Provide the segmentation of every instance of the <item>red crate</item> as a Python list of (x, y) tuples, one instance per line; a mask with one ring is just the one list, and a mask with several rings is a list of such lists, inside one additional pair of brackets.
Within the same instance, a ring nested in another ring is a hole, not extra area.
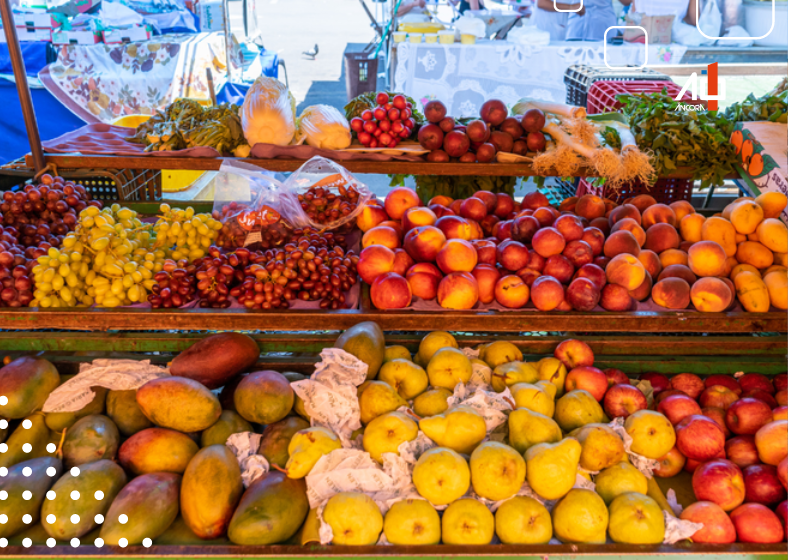
[(620, 204), (626, 199), (642, 194), (647, 194), (653, 197), (657, 203), (669, 204), (679, 200), (690, 200), (692, 195), (693, 181), (685, 179), (659, 179), (655, 184), (650, 186), (641, 182), (624, 184), (616, 191), (605, 186), (594, 186), (582, 178), (578, 185), (576, 196), (580, 197), (586, 194), (591, 194), (612, 200)]
[[(674, 98), (680, 93), (681, 89), (677, 84), (671, 81), (627, 81), (605, 80), (593, 83), (588, 92), (587, 103), (587, 114), (596, 114), (616, 111), (624, 105), (615, 98), (620, 94), (627, 94), (660, 92), (666, 88), (669, 95)], [(691, 94), (688, 90), (681, 99), (695, 105), (701, 104), (705, 106), (705, 102), (698, 100), (692, 101)]]

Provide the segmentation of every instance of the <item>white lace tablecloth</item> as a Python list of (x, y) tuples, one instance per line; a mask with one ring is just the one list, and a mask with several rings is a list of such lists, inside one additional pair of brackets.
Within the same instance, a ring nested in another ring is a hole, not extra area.
[[(397, 43), (394, 76), (395, 90), (400, 91), (423, 103), (437, 98), (447, 104), (450, 115), (457, 117), (476, 116), (485, 99), (498, 98), (511, 105), (522, 97), (558, 102), (566, 102), (565, 70), (573, 64), (604, 66), (603, 42), (563, 42), (542, 46), (523, 45), (507, 41), (486, 41), (471, 45), (454, 45)], [(607, 45), (607, 61), (612, 66), (642, 65), (646, 56), (644, 44), (617, 46)], [(686, 45), (649, 45), (647, 65), (678, 64), (687, 49)]]

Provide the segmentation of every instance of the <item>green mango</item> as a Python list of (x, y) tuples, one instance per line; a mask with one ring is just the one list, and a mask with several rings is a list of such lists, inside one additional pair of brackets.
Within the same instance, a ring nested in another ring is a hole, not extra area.
[[(5, 453), (0, 454), (0, 467), (8, 467), (27, 460), (53, 454), (48, 452), (46, 448), (51, 439), (51, 433), (46, 425), (44, 415), (40, 413), (34, 413), (19, 423), (6, 442), (8, 447)], [(30, 451), (25, 451), (27, 444), (30, 444)]]
[(209, 389), (197, 382), (186, 378), (172, 376), (151, 380), (138, 389), (136, 396), (137, 402), (145, 416), (155, 424), (161, 427), (168, 428), (186, 433), (203, 431), (215, 423), (221, 415), (221, 408), (218, 398)]
[(289, 458), (288, 448), (290, 441), (295, 433), (299, 431), (310, 427), (310, 423), (298, 416), (289, 416), (279, 421), (269, 425), (264, 429), (258, 453), (264, 456), (269, 463), (284, 468)]
[(155, 472), (168, 472), (181, 474), (186, 470), (187, 466), (199, 449), (198, 445), (186, 434), (163, 428), (148, 428), (137, 433), (124, 442), (120, 448), (118, 455), (119, 462), (128, 472), (134, 475), (138, 475)]
[(256, 481), (246, 490), (230, 522), (227, 535), (233, 543), (241, 545), (267, 545), (280, 543), (289, 539), (299, 530), (309, 511), (309, 503), (306, 493), (306, 485), (304, 479), (292, 479), (277, 471), (272, 471)]
[[(42, 524), (41, 523), (37, 523), (31, 526), (25, 526), (25, 529), (18, 533), (8, 539), (8, 546), (23, 546), (23, 541), (29, 538), (33, 546), (42, 546), (46, 545), (46, 541), (51, 538), (46, 532)], [(68, 545), (68, 541), (58, 541), (56, 545)]]
[[(144, 538), (154, 539), (160, 536), (172, 523), (178, 515), (179, 507), (179, 495), (181, 476), (177, 474), (160, 472), (147, 474), (135, 478), (122, 489), (112, 503), (101, 529), (100, 536), (107, 545), (118, 545), (121, 538), (126, 538), (129, 545), (141, 544)], [(119, 519), (120, 515), (127, 515), (126, 523), (121, 523)]]
[(337, 338), (334, 347), (342, 349), (355, 356), (360, 360), (368, 365), (367, 380), (375, 379), (383, 362), (385, 353), (385, 338), (382, 330), (377, 323), (369, 321), (356, 324), (348, 329)]
[[(7, 522), (0, 526), (0, 537), (10, 537), (27, 528), (29, 524), (38, 522), (41, 507), (47, 492), (60, 475), (62, 470), (62, 461), (53, 457), (41, 457), (19, 463), (11, 467), (5, 477), (0, 478), (0, 492), (7, 493), (7, 497), (0, 502), (0, 514), (7, 516)], [(32, 497), (26, 500), (23, 496), (24, 491), (32, 492)], [(31, 520), (28, 524), (23, 521), (24, 515), (29, 515)], [(30, 469), (29, 476), (25, 475), (25, 469)], [(49, 468), (53, 469), (51, 474), (46, 473)]]
[(46, 413), (46, 424), (53, 431), (60, 432), (64, 429), (70, 428), (80, 419), (90, 415), (100, 415), (104, 410), (105, 403), (108, 390), (103, 387), (93, 387), (90, 389), (95, 393), (92, 401), (79, 410), (74, 412), (58, 412)]
[(122, 435), (129, 437), (144, 429), (152, 427), (153, 423), (145, 416), (136, 401), (136, 390), (128, 390), (120, 391), (110, 390), (107, 396), (106, 405), (107, 415), (114, 421)]
[[(79, 466), (79, 474), (75, 477), (70, 470), (60, 478), (51, 489), (55, 494), (54, 499), (45, 501), (41, 510), (41, 517), (44, 521), (44, 528), (50, 536), (59, 540), (69, 540), (73, 538), (80, 538), (89, 533), (97, 526), (95, 515), (105, 515), (114, 499), (127, 482), (126, 474), (120, 466), (109, 460), (105, 459)], [(79, 499), (75, 500), (71, 496), (73, 491), (79, 492)], [(74, 523), (71, 517), (75, 514), (79, 516), (78, 522)], [(47, 519), (50, 514), (55, 518), (53, 523), (49, 523)], [(97, 499), (96, 492), (101, 491), (101, 499)]]
[(118, 450), (120, 438), (119, 432), (115, 424), (108, 417), (101, 415), (91, 415), (78, 420), (71, 428), (67, 430), (63, 446), (63, 457), (67, 468), (103, 459), (114, 459)]
[(294, 401), (294, 392), (286, 378), (276, 371), (266, 370), (252, 373), (242, 379), (235, 391), (234, 396), (235, 409), (246, 421), (264, 424), (269, 424), (280, 420), (289, 414), (293, 407)]
[(182, 516), (178, 516), (166, 531), (154, 541), (154, 545), (205, 545), (228, 544), (230, 541), (224, 536), (214, 539), (206, 540), (199, 537), (189, 528)]
[(22, 357), (17, 359), (0, 369), (0, 395), (4, 396), (9, 400), (6, 404), (0, 407), (0, 412), (4, 418), (17, 419), (23, 418), (42, 408), (49, 395), (60, 383), (60, 376), (54, 365), (48, 361), (41, 358)]
[(206, 447), (216, 444), (225, 445), (228, 437), (233, 434), (244, 432), (254, 432), (253, 426), (234, 411), (224, 410), (221, 414), (219, 420), (206, 430), (202, 432), (200, 443), (201, 447)]
[(202, 449), (192, 458), (183, 476), (180, 500), (181, 513), (190, 529), (199, 537), (205, 539), (213, 539), (224, 535), (243, 490), (240, 467), (234, 454), (225, 445), (213, 445)]

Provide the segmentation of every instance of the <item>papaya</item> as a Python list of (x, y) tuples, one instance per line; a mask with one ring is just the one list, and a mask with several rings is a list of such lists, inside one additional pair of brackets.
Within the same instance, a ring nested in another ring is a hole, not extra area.
[(199, 450), (198, 445), (187, 435), (173, 430), (162, 428), (148, 428), (137, 433), (125, 441), (121, 446), (118, 453), (118, 460), (125, 470), (134, 475), (139, 475), (156, 472), (167, 472), (179, 474), (183, 474), (192, 458)]
[(9, 467), (23, 461), (52, 454), (46, 448), (51, 439), (52, 432), (46, 427), (44, 414), (39, 412), (31, 415), (18, 424), (16, 428), (6, 442), (7, 450), (0, 455), (0, 467)]
[(292, 479), (278, 471), (271, 471), (256, 481), (248, 488), (241, 499), (228, 527), (228, 537), (233, 543), (241, 545), (267, 545), (280, 543), (289, 539), (296, 533), (303, 523), (309, 511), (309, 503), (306, 493), (306, 485), (303, 479)]
[(0, 369), (0, 394), (8, 399), (7, 403), (0, 407), (0, 412), (4, 418), (17, 419), (23, 418), (42, 408), (49, 395), (60, 383), (60, 376), (54, 365), (48, 361), (41, 358), (22, 357), (17, 359)]
[(205, 545), (228, 544), (229, 540), (224, 536), (214, 539), (202, 539), (196, 535), (188, 526), (182, 516), (179, 515), (163, 534), (153, 540), (155, 545)]
[(221, 414), (220, 418), (209, 428), (202, 432), (201, 436), (200, 447), (206, 447), (216, 444), (224, 445), (230, 435), (242, 432), (250, 432), (254, 431), (252, 425), (235, 412), (228, 410), (224, 410)]
[(241, 381), (236, 389), (234, 396), (235, 409), (246, 421), (264, 424), (269, 424), (279, 421), (291, 412), (294, 402), (294, 393), (287, 379), (278, 372), (268, 370), (251, 373)]
[(294, 434), (299, 431), (311, 427), (309, 422), (297, 416), (288, 416), (280, 421), (267, 425), (262, 434), (262, 439), (259, 448), (258, 453), (265, 457), (269, 464), (278, 466), (284, 468), (289, 458), (288, 446)]
[(260, 352), (258, 345), (252, 338), (242, 333), (229, 332), (212, 335), (201, 340), (174, 358), (170, 366), (170, 373), (174, 376), (184, 377), (198, 382), (212, 390), (223, 386), (234, 377), (243, 371), (253, 367), (259, 358)]
[(368, 365), (367, 379), (375, 379), (384, 360), (385, 350), (385, 340), (383, 332), (378, 324), (372, 321), (359, 323), (349, 328), (337, 338), (334, 347), (344, 350)]
[(106, 402), (106, 413), (115, 423), (122, 435), (129, 437), (145, 429), (153, 426), (152, 422), (145, 416), (136, 401), (136, 390), (126, 390), (120, 391), (112, 390), (108, 392)]
[(225, 534), (231, 518), (243, 491), (240, 467), (234, 454), (225, 445), (213, 445), (202, 449), (192, 458), (183, 476), (180, 499), (181, 514), (189, 528), (201, 539), (215, 539)]
[[(45, 500), (41, 510), (41, 514), (46, 532), (52, 537), (59, 540), (66, 540), (83, 537), (97, 527), (96, 516), (106, 514), (113, 500), (127, 482), (126, 474), (120, 466), (108, 460), (104, 459), (95, 462), (81, 465), (77, 477), (69, 470), (51, 487), (55, 498)], [(79, 499), (72, 499), (73, 491), (79, 492)], [(49, 515), (55, 516), (50, 524)]]
[[(60, 475), (62, 470), (62, 461), (54, 457), (41, 457), (19, 463), (11, 467), (5, 477), (0, 479), (0, 492), (7, 496), (0, 503), (0, 514), (7, 516), (7, 521), (0, 526), (0, 537), (8, 538), (25, 529), (29, 524), (38, 522), (41, 507), (47, 492)], [(24, 499), (23, 494), (26, 490), (32, 493), (31, 499)], [(23, 520), (23, 516), (31, 516), (27, 523)], [(54, 469), (54, 473), (50, 474), (46, 471), (50, 468)], [(25, 469), (30, 469), (29, 476), (25, 474)]]
[(80, 419), (90, 415), (100, 415), (104, 410), (106, 397), (108, 390), (103, 387), (92, 387), (91, 389), (94, 393), (94, 397), (92, 401), (79, 410), (74, 412), (56, 412), (46, 413), (46, 424), (52, 430), (61, 433), (63, 429), (70, 428)]
[(119, 447), (120, 437), (119, 431), (111, 419), (102, 415), (90, 415), (78, 420), (66, 433), (62, 451), (66, 467), (69, 468), (102, 459), (114, 460)]
[[(118, 545), (121, 538), (125, 538), (130, 545), (139, 544), (146, 538), (154, 539), (160, 536), (174, 521), (178, 515), (179, 507), (179, 495), (181, 476), (173, 473), (158, 472), (143, 475), (136, 478), (123, 487), (111, 504), (101, 529), (100, 536), (106, 545)], [(126, 516), (126, 520), (123, 524), (120, 519), (121, 514)]]
[(186, 433), (202, 431), (208, 428), (217, 421), (221, 413), (221, 408), (217, 397), (203, 385), (198, 382), (186, 378), (173, 376), (151, 380), (139, 388), (136, 395), (137, 402), (145, 416), (159, 427), (169, 428)]

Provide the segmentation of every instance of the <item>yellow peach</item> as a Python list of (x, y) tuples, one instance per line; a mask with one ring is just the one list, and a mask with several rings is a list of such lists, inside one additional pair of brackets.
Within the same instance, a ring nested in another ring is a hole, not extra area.
[(697, 242), (702, 240), (702, 228), (706, 218), (702, 214), (694, 213), (683, 217), (680, 222), (680, 231), (682, 239), (686, 241)]

